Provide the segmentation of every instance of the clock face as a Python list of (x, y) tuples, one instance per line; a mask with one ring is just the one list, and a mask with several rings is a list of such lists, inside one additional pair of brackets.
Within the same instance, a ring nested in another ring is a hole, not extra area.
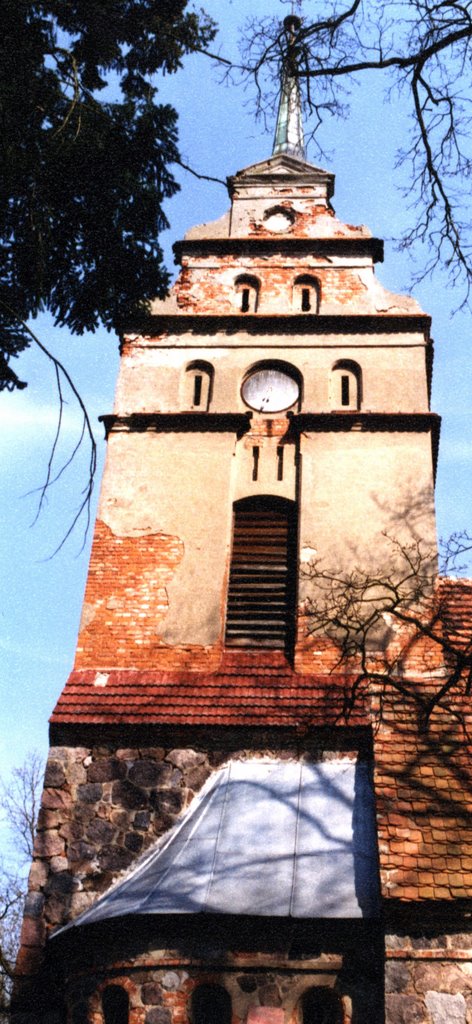
[(273, 368), (264, 368), (254, 372), (247, 377), (242, 386), (242, 396), (245, 403), (251, 408), (260, 412), (279, 412), (289, 408), (297, 401), (299, 394), (299, 388), (297, 382), (288, 374), (279, 369)]

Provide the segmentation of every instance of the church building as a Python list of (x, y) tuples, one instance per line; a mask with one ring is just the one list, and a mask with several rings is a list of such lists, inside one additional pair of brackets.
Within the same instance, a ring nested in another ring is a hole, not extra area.
[[(217, 221), (193, 227), (174, 248), (181, 270), (172, 291), (124, 336), (114, 412), (103, 417), (108, 448), (75, 664), (50, 720), (51, 740), (17, 969), (16, 1011), (24, 1024), (470, 1024), (472, 1017), (471, 908), (472, 842), (468, 711), (455, 696), (435, 707), (425, 727), (411, 694), (440, 688), (448, 668), (443, 647), (424, 635), (403, 645), (392, 627), (388, 641), (397, 651), (385, 680), (340, 657), (335, 639), (310, 628), (317, 563), (335, 568), (340, 577), (354, 569), (391, 573), (392, 543), (405, 550), (414, 541), (435, 552), (434, 479), (440, 420), (430, 409), (432, 354), (430, 319), (412, 298), (387, 292), (375, 274), (384, 246), (366, 227), (341, 223), (333, 211), (334, 175), (306, 161), (297, 81), (284, 77), (273, 155), (229, 178), (230, 210)], [(457, 637), (472, 624), (472, 584), (439, 581)]]

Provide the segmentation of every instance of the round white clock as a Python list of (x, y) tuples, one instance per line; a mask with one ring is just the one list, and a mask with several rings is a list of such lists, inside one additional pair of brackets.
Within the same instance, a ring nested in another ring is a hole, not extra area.
[(281, 412), (291, 407), (297, 400), (299, 396), (299, 387), (295, 379), (281, 369), (268, 367), (256, 370), (249, 375), (243, 383), (241, 391), (243, 400), (251, 409), (261, 412)]

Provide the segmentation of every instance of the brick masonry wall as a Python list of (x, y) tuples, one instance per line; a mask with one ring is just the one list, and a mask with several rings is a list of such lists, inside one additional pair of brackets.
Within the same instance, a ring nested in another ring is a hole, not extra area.
[(182, 559), (183, 545), (178, 537), (157, 533), (140, 536), (117, 536), (99, 519), (96, 524), (76, 657), (76, 668), (150, 667), (158, 653), (158, 667), (173, 669), (190, 667), (195, 670), (215, 668), (220, 649), (190, 645), (178, 648), (167, 645), (161, 637), (161, 628), (168, 609), (167, 587)]
[(278, 971), (276, 966), (268, 967), (261, 963), (255, 969), (217, 970), (172, 966), (160, 970), (148, 963), (147, 967), (138, 964), (131, 973), (116, 973), (105, 981), (99, 976), (88, 978), (88, 987), (93, 990), (87, 1002), (87, 1015), (84, 1014), (83, 981), (70, 988), (69, 1001), (72, 1019), (79, 1024), (104, 1024), (101, 1000), (104, 988), (111, 982), (124, 988), (128, 993), (130, 1004), (130, 1024), (188, 1024), (192, 1019), (191, 1003), (193, 991), (200, 985), (219, 985), (230, 995), (233, 1024), (247, 1021), (252, 1024), (301, 1024), (301, 999), (312, 987), (323, 987), (337, 992), (343, 1011), (343, 1024), (350, 1024), (352, 1017), (352, 994), (342, 991), (338, 981), (340, 957), (327, 957), (322, 965), (314, 972)]
[[(370, 313), (376, 311), (362, 275), (366, 272), (365, 268), (328, 267), (315, 259), (308, 261), (306, 257), (288, 259), (278, 252), (275, 256), (268, 257), (259, 265), (257, 258), (251, 261), (251, 273), (262, 280), (257, 311), (294, 313), (293, 285), (297, 275), (311, 273), (318, 281), (320, 293), (319, 313), (323, 313), (325, 308), (339, 307), (346, 312), (352, 311)], [(239, 309), (240, 297), (235, 290), (235, 281), (238, 275), (248, 271), (248, 256), (234, 257), (228, 256), (217, 260), (213, 257), (202, 257), (198, 260), (185, 261), (175, 289), (177, 304), (181, 311), (187, 313), (214, 314), (216, 310), (222, 315), (233, 313)]]

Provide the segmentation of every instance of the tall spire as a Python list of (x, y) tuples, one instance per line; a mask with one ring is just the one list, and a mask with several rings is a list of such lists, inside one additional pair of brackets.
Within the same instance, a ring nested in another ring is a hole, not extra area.
[(273, 155), (285, 153), (305, 160), (305, 153), (300, 90), (298, 77), (295, 72), (294, 39), (301, 26), (301, 20), (293, 13), (284, 19), (284, 28), (287, 35), (287, 60), (282, 72), (281, 90), (277, 120), (273, 150)]

